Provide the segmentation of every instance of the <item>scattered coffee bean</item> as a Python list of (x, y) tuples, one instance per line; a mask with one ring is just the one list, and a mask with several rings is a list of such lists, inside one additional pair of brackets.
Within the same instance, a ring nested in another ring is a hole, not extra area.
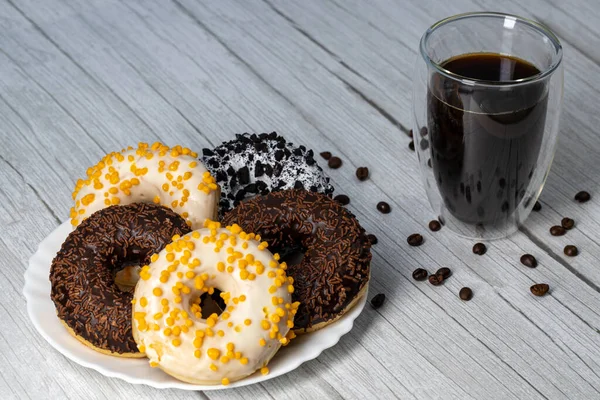
[(566, 229), (567, 230), (569, 230), (573, 228), (575, 223), (573, 219), (566, 217), (562, 219), (561, 222), (562, 227)]
[(334, 200), (338, 202), (343, 205), (348, 205), (350, 202), (350, 200), (348, 196), (343, 194), (339, 194), (334, 197)]
[(444, 280), (442, 276), (440, 275), (430, 275), (428, 278), (429, 283), (435, 286), (438, 286), (442, 284)]
[(587, 202), (588, 201), (591, 199), (591, 195), (588, 192), (584, 191), (580, 191), (574, 196), (575, 200), (581, 203)]
[(413, 131), (411, 128), (409, 132), (408, 131), (408, 136), (412, 138), (413, 136)]
[(537, 266), (537, 261), (535, 257), (533, 255), (529, 254), (525, 254), (521, 256), (520, 261), (522, 264), (530, 268), (536, 268)]
[(537, 200), (533, 207), (533, 211), (537, 211), (536, 212), (541, 210), (542, 208), (542, 206), (540, 202), (538, 201)]
[(439, 221), (437, 220), (433, 220), (429, 222), (429, 229), (434, 232), (438, 231), (441, 229), (441, 225)]
[(411, 151), (415, 151), (415, 145), (413, 140), (411, 140), (408, 146)]
[(365, 181), (369, 176), (369, 171), (367, 167), (359, 167), (358, 169), (357, 167), (356, 174), (357, 178), (361, 181)]
[(386, 296), (382, 293), (380, 293), (378, 294), (372, 298), (371, 303), (372, 307), (376, 309), (381, 307), (384, 304)]
[(331, 152), (325, 151), (326, 152), (322, 152), (321, 151), (320, 156), (326, 160), (329, 160), (332, 156)]
[(544, 296), (549, 290), (549, 285), (547, 284), (535, 284), (530, 287), (530, 292), (536, 296)]
[(418, 281), (422, 281), (428, 278), (428, 274), (426, 270), (422, 268), (417, 268), (419, 269), (414, 270), (412, 274), (413, 279), (417, 280)]
[(467, 287), (463, 287), (459, 292), (459, 296), (461, 300), (467, 301), (471, 300), (473, 296), (473, 290)]
[(333, 169), (336, 169), (341, 167), (342, 165), (342, 160), (338, 157), (336, 156), (332, 156), (328, 161), (328, 166)]
[(391, 209), (388, 203), (382, 201), (377, 204), (377, 210), (384, 214), (387, 214), (391, 212)]
[(421, 234), (415, 233), (416, 234), (412, 234), (407, 237), (407, 243), (411, 246), (420, 246), (423, 242), (424, 240)]
[(573, 257), (578, 255), (578, 249), (576, 246), (572, 245), (566, 245), (564, 249), (564, 254), (570, 257)]
[(423, 151), (428, 149), (429, 147), (429, 141), (427, 139), (423, 138), (420, 141), (420, 147)]
[(479, 255), (483, 255), (487, 252), (487, 248), (485, 244), (481, 243), (476, 243), (473, 247), (472, 251), (474, 252), (472, 253)]
[(566, 233), (566, 229), (564, 227), (557, 225), (550, 227), (550, 234), (554, 236), (561, 236), (565, 234)]
[(428, 131), (427, 127), (423, 127), (420, 129), (420, 133), (422, 137), (423, 137), (427, 136), (428, 132)]
[(378, 241), (377, 237), (373, 234), (368, 234), (367, 237), (372, 246), (378, 243)]
[(437, 270), (436, 275), (440, 276), (445, 280), (449, 278), (452, 274), (451, 270), (450, 269), (446, 267), (443, 267)]
[(429, 168), (432, 168), (432, 164), (431, 159), (428, 159), (427, 164)]

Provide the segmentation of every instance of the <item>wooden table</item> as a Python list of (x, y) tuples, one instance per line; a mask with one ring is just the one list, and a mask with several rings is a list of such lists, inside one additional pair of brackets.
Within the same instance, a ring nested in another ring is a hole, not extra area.
[[(600, 96), (600, 9), (596, 0), (510, 0), (394, 1), (390, 0), (232, 1), (155, 0), (151, 1), (4, 0), (0, 2), (0, 316), (0, 398), (171, 399), (200, 398), (222, 399), (263, 398), (290, 399), (355, 398), (366, 399), (507, 398), (600, 398), (600, 148), (598, 100)], [(338, 192), (350, 195), (352, 209), (367, 230), (380, 238), (374, 250), (370, 296), (383, 291), (388, 300), (378, 311), (367, 306), (353, 329), (338, 345), (283, 377), (240, 389), (201, 393), (154, 389), (108, 378), (69, 361), (44, 341), (29, 322), (22, 290), (27, 261), (39, 242), (67, 217), (74, 181), (105, 153), (140, 141), (178, 143), (197, 149), (214, 146), (237, 132), (275, 130), (318, 151), (328, 150), (342, 157), (345, 166), (329, 172)], [(560, 142), (552, 171), (541, 197), (543, 210), (532, 215), (524, 228), (508, 239), (491, 242), (484, 257), (471, 253), (472, 242), (456, 237), (446, 230), (431, 234), (425, 226), (434, 216), (426, 202), (414, 153), (408, 150), (413, 69), (419, 37), (433, 22), (453, 13), (496, 8), (534, 18), (554, 29), (564, 44), (565, 88)], [(419, 266), (434, 272), (440, 266), (451, 266), (455, 275), (439, 288), (411, 279), (411, 272)], [(551, 237), (547, 229), (565, 216), (576, 219), (576, 228), (563, 237)], [(537, 299), (528, 290), (535, 282), (550, 283), (551, 294)], [(519, 256), (527, 252), (536, 256), (540, 264), (535, 270), (520, 266)], [(404, 239), (413, 232), (424, 233), (425, 245), (411, 249)], [(359, 183), (353, 174), (358, 166), (369, 166), (372, 179)], [(476, 293), (472, 302), (462, 302), (456, 294), (465, 285)], [(592, 201), (582, 205), (572, 199), (582, 188), (592, 193)], [(573, 259), (562, 255), (565, 244), (576, 244), (582, 253)], [(393, 213), (383, 216), (374, 207), (381, 199), (391, 204)]]

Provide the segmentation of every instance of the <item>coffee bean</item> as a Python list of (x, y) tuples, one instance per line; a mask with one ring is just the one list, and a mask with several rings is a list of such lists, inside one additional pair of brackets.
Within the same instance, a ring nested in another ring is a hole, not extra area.
[(578, 249), (576, 246), (572, 245), (566, 245), (564, 249), (564, 254), (568, 256), (573, 257), (578, 255)]
[(386, 298), (385, 294), (381, 293), (378, 294), (372, 298), (371, 303), (372, 307), (376, 309), (381, 307), (384, 303)]
[(332, 156), (328, 161), (328, 166), (333, 169), (336, 169), (341, 167), (342, 165), (342, 160), (338, 157), (336, 156)]
[(432, 168), (432, 164), (431, 159), (428, 159), (427, 164), (429, 168)]
[(436, 275), (440, 276), (445, 280), (449, 278), (452, 274), (451, 270), (450, 269), (446, 267), (443, 267), (437, 270)]
[(422, 137), (423, 137), (427, 136), (428, 132), (428, 131), (427, 127), (423, 127), (420, 129), (420, 133)]
[(348, 205), (350, 202), (350, 200), (348, 196), (343, 194), (339, 194), (334, 197), (334, 200), (338, 202), (343, 205)]
[(428, 274), (426, 270), (422, 268), (417, 268), (419, 269), (414, 270), (412, 274), (413, 279), (417, 280), (418, 281), (422, 281), (428, 278)]
[(537, 200), (533, 207), (533, 211), (540, 211), (542, 208), (542, 206), (540, 202), (538, 201)]
[(359, 167), (358, 169), (357, 167), (356, 174), (357, 178), (361, 181), (365, 181), (369, 176), (369, 171), (367, 167)]
[(423, 151), (428, 149), (429, 147), (429, 141), (427, 139), (423, 138), (420, 141), (420, 147)]
[(561, 226), (557, 225), (550, 227), (550, 234), (554, 236), (561, 236), (565, 234), (566, 233), (566, 229)]
[(533, 255), (529, 254), (525, 254), (521, 256), (520, 261), (522, 264), (530, 268), (536, 268), (537, 266), (537, 261), (535, 257)]
[(429, 283), (435, 286), (438, 286), (442, 284), (444, 280), (442, 276), (440, 275), (430, 275), (428, 278)]
[(588, 192), (584, 191), (580, 191), (574, 196), (575, 200), (581, 203), (587, 202), (588, 201), (591, 199), (591, 195)]
[(463, 287), (459, 292), (459, 296), (461, 300), (467, 301), (471, 300), (473, 296), (473, 292), (470, 288), (466, 287)]
[(407, 243), (411, 246), (420, 246), (423, 242), (424, 240), (421, 234), (415, 233), (416, 234), (411, 234), (411, 235), (407, 237)]
[(387, 214), (391, 212), (391, 209), (388, 203), (382, 201), (377, 204), (377, 210), (384, 214)]
[(411, 151), (415, 151), (415, 145), (413, 140), (411, 140), (408, 146)]
[(561, 220), (561, 226), (567, 230), (569, 230), (573, 228), (575, 223), (573, 219), (566, 217)]
[(433, 220), (429, 222), (429, 229), (434, 232), (438, 231), (441, 229), (441, 225), (439, 221), (435, 220)]
[(413, 131), (411, 128), (409, 132), (408, 131), (408, 135), (411, 139), (413, 136)]
[(373, 234), (368, 234), (367, 237), (372, 246), (378, 243), (378, 241), (377, 237)]
[(321, 151), (320, 156), (326, 160), (329, 160), (332, 156), (331, 152), (325, 151), (326, 152), (322, 152)]
[(549, 290), (549, 284), (545, 284), (541, 283), (543, 284), (535, 284), (530, 287), (530, 292), (536, 296), (544, 296)]
[(472, 253), (479, 255), (483, 255), (486, 253), (487, 249), (486, 245), (482, 243), (476, 243), (473, 247), (472, 251), (474, 252)]

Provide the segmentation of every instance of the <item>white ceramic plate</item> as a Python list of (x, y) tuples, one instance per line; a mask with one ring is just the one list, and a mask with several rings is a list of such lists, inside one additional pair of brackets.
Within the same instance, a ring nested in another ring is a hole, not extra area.
[(213, 390), (243, 386), (267, 380), (282, 375), (295, 369), (303, 363), (319, 356), (322, 351), (335, 345), (343, 335), (351, 330), (354, 322), (364, 307), (367, 298), (366, 293), (357, 305), (336, 322), (316, 332), (303, 335), (293, 340), (291, 344), (281, 349), (269, 364), (270, 373), (264, 376), (257, 373), (227, 386), (215, 385), (209, 386), (188, 384), (177, 380), (156, 368), (151, 368), (146, 359), (128, 359), (109, 356), (96, 352), (85, 346), (68, 333), (57, 317), (54, 305), (50, 298), (51, 285), (49, 279), (49, 272), (52, 260), (71, 230), (70, 224), (66, 221), (41, 242), (37, 251), (30, 259), (28, 268), (25, 274), (24, 294), (27, 301), (28, 314), (37, 330), (54, 348), (73, 361), (81, 365), (95, 370), (109, 377), (116, 377), (135, 384), (144, 384), (158, 388), (175, 388), (187, 390)]

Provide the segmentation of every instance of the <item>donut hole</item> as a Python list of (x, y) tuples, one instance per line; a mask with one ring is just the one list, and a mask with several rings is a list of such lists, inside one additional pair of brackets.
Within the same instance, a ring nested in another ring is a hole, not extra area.
[(222, 291), (214, 287), (214, 291), (212, 295), (210, 295), (206, 292), (200, 295), (193, 296), (190, 300), (189, 306), (191, 307), (194, 303), (201, 307), (202, 320), (207, 318), (214, 313), (220, 316), (226, 307), (225, 301), (220, 297)]
[(139, 260), (135, 261), (133, 260), (123, 262), (121, 266), (113, 270), (113, 278), (116, 285), (119, 290), (123, 292), (128, 292), (133, 293), (136, 285), (140, 277), (139, 273), (141, 269)]
[(300, 247), (294, 247), (296, 248), (284, 249), (279, 252), (281, 257), (281, 261), (286, 263), (289, 266), (294, 266), (300, 264), (304, 258), (307, 249)]

